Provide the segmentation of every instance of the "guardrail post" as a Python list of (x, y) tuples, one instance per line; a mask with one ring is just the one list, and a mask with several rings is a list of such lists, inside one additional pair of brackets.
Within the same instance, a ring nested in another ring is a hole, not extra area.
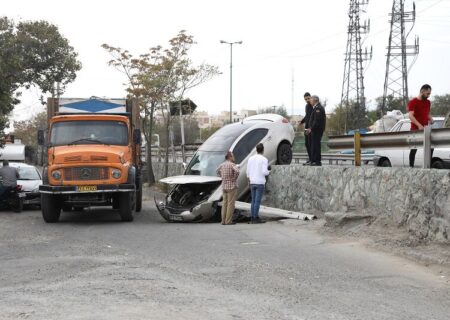
[(424, 156), (423, 163), (423, 168), (430, 168), (431, 164), (431, 126), (429, 125), (424, 127), (423, 149), (423, 158)]
[(355, 130), (354, 135), (354, 160), (355, 166), (361, 166), (361, 139), (359, 130)]

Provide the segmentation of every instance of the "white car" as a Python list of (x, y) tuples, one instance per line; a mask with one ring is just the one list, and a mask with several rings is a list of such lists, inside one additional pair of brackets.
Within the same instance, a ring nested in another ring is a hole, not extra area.
[[(398, 148), (400, 149), (375, 149), (374, 158), (374, 165), (381, 167), (409, 167), (409, 157), (410, 149), (404, 148), (405, 149)], [(441, 169), (450, 168), (450, 148), (435, 148), (433, 154), (431, 164), (431, 168)], [(410, 131), (411, 125), (410, 119), (401, 119), (391, 129), (389, 132), (393, 132)], [(423, 167), (423, 149), (418, 148), (416, 153), (414, 167)], [(444, 117), (433, 117), (434, 122), (431, 128), (441, 128), (443, 125)]]
[(19, 175), (17, 182), (17, 184), (22, 186), (22, 190), (25, 194), (24, 205), (41, 205), (39, 187), (42, 183), (42, 178), (41, 174), (38, 169), (34, 166), (23, 163), (15, 162), (9, 162), (9, 166), (17, 168)]
[(287, 119), (277, 114), (260, 114), (246, 118), (240, 122), (229, 124), (220, 129), (202, 144), (186, 168), (184, 175), (165, 178), (159, 181), (173, 186), (167, 195), (165, 201), (156, 204), (161, 215), (168, 221), (207, 221), (220, 212), (217, 204), (222, 198), (221, 178), (216, 176), (216, 169), (225, 159), (225, 154), (230, 150), (234, 153), (236, 164), (240, 165), (240, 174), (237, 181), (238, 187), (238, 199), (244, 200), (248, 198), (249, 191), (246, 174), (247, 162), (248, 158), (256, 153), (255, 147), (259, 142), (264, 144), (264, 156), (268, 158), (269, 164), (290, 164), (292, 157), (292, 145), (294, 138), (294, 129)]

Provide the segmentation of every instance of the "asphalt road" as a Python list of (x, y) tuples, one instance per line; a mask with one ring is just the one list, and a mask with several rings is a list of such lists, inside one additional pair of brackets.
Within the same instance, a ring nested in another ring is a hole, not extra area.
[(117, 213), (100, 210), (87, 211), (80, 214), (64, 213), (59, 224), (44, 224), (39, 211), (25, 211), (20, 214), (0, 211), (0, 319), (247, 319), (428, 319), (450, 319), (450, 283), (447, 277), (403, 259), (368, 249), (357, 243), (341, 241), (317, 234), (304, 222), (285, 224), (275, 221), (259, 225), (238, 224), (230, 227), (212, 223), (190, 224), (165, 223), (150, 202), (145, 202), (143, 210), (132, 223), (120, 223)]

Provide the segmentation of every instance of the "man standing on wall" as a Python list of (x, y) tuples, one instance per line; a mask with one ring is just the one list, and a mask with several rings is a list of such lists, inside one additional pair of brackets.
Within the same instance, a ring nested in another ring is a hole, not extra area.
[(262, 197), (265, 189), (266, 177), (270, 172), (268, 168), (268, 159), (263, 156), (264, 151), (264, 147), (262, 143), (258, 143), (256, 147), (257, 154), (250, 157), (248, 161), (247, 168), (247, 178), (250, 186), (251, 196), (251, 223), (264, 223), (259, 217), (259, 210)]
[[(426, 125), (433, 123), (433, 119), (430, 115), (431, 103), (428, 99), (431, 94), (431, 86), (425, 83), (421, 88), (418, 96), (410, 101), (408, 104), (408, 114), (411, 121), (411, 131), (423, 130)], [(410, 167), (414, 167), (416, 153), (418, 149), (411, 149), (409, 156), (409, 163)], [(431, 149), (431, 157), (433, 153), (433, 149)]]
[(314, 95), (310, 97), (313, 108), (309, 122), (309, 128), (305, 130), (307, 134), (310, 135), (311, 157), (311, 166), (321, 166), (321, 141), (326, 124), (326, 117), (324, 107), (320, 104), (318, 95)]
[(232, 220), (235, 208), (235, 204), (237, 193), (237, 186), (236, 182), (239, 175), (239, 167), (234, 163), (235, 161), (233, 153), (230, 150), (225, 157), (225, 161), (217, 168), (216, 172), (222, 179), (223, 199), (222, 203), (221, 216), (221, 225), (230, 225), (235, 224)]
[(305, 165), (310, 165), (311, 161), (310, 140), (310, 135), (306, 133), (306, 129), (310, 128), (309, 127), (309, 121), (312, 111), (312, 106), (310, 102), (311, 96), (309, 92), (304, 93), (304, 99), (306, 103), (305, 108), (305, 117), (301, 120), (300, 124), (304, 124), (305, 128), (305, 132), (304, 136), (305, 140), (305, 146), (307, 151), (308, 157), (307, 162), (303, 164)]

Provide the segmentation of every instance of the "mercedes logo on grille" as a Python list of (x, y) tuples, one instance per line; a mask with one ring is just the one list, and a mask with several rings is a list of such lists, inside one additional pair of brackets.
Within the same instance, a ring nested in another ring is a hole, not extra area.
[(91, 170), (88, 168), (83, 168), (81, 171), (81, 177), (85, 179), (89, 178), (91, 175)]

